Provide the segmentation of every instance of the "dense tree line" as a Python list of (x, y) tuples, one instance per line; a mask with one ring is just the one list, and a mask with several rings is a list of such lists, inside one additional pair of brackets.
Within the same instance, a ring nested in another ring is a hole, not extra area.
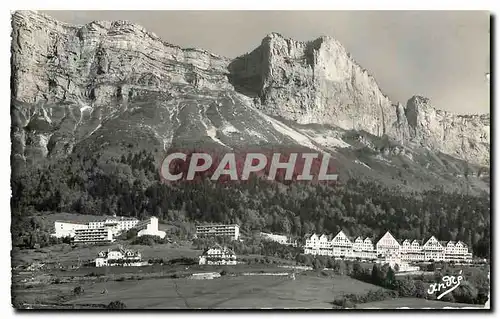
[(441, 240), (461, 240), (472, 246), (476, 255), (490, 257), (490, 203), (489, 194), (475, 195), (448, 192), (442, 188), (419, 193), (404, 193), (396, 189), (390, 189), (376, 183), (353, 179), (341, 185), (294, 183), (287, 185), (255, 178), (240, 184), (220, 184), (209, 181), (187, 182), (168, 184), (160, 181), (157, 162), (152, 154), (142, 151), (125, 155), (118, 159), (98, 160), (94, 157), (77, 155), (45, 166), (35, 166), (13, 172), (11, 205), (13, 218), (12, 233), (14, 237), (23, 238), (19, 246), (26, 244), (25, 238), (36, 230), (36, 225), (32, 225), (30, 218), (35, 212), (67, 212), (98, 215), (111, 214), (141, 218), (153, 215), (168, 223), (176, 223), (182, 236), (192, 235), (196, 223), (208, 222), (239, 223), (244, 234), (260, 231), (288, 234), (299, 237), (312, 232), (333, 234), (342, 229), (349, 235), (376, 237), (389, 230), (398, 238), (422, 239), (434, 235)]

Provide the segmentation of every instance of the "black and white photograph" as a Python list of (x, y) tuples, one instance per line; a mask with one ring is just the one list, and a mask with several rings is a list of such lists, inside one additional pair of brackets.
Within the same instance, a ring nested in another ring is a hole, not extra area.
[(495, 16), (490, 11), (204, 10), (22, 10), (10, 11), (10, 239), (11, 305), (16, 311), (65, 310), (76, 311), (99, 310), (328, 310), (333, 312), (378, 309), (404, 311), (466, 310), (474, 312), (492, 311), (492, 252), (491, 133), (492, 36)]

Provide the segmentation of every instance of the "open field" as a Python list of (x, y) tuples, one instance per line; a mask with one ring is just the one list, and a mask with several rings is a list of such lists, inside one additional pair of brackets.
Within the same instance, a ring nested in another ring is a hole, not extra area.
[[(277, 265), (261, 264), (226, 266), (178, 265), (154, 265), (142, 267), (111, 267), (105, 268), (85, 267), (65, 270), (55, 269), (18, 276), (12, 279), (20, 285), (14, 285), (13, 294), (21, 302), (46, 306), (87, 308), (89, 305), (102, 306), (119, 299), (132, 309), (147, 309), (226, 308), (237, 309), (260, 308), (302, 308), (333, 309), (333, 299), (348, 294), (363, 294), (371, 290), (379, 290), (383, 288), (345, 276), (334, 275), (333, 271), (304, 271), (296, 274), (296, 280), (292, 280), (287, 276), (270, 275), (273, 273), (290, 273), (290, 269), (282, 268)], [(383, 301), (356, 305), (356, 308), (396, 308), (400, 307), (417, 308), (469, 307), (483, 307), (476, 305), (460, 304), (412, 298), (399, 298)], [(204, 272), (220, 272), (225, 269), (228, 275), (211, 280), (197, 280), (185, 278), (185, 275)], [(86, 291), (80, 296), (74, 296), (72, 290), (79, 285)], [(29, 280), (24, 283), (20, 282), (23, 277)], [(54, 283), (55, 278), (61, 283)], [(244, 273), (254, 274), (249, 276)]]
[[(126, 304), (128, 308), (139, 309), (155, 309), (203, 308), (207, 309), (216, 308), (324, 308), (331, 309), (334, 297), (349, 293), (361, 293), (378, 287), (346, 277), (330, 278), (319, 278), (307, 276), (297, 276), (297, 280), (293, 281), (287, 277), (273, 276), (226, 276), (221, 278), (211, 280), (167, 279), (98, 283), (85, 288), (85, 294), (69, 302), (75, 304), (108, 303), (114, 300), (120, 300)], [(107, 294), (100, 294), (106, 288)]]
[(468, 307), (476, 309), (477, 308), (484, 308), (484, 305), (478, 305), (459, 303), (453, 303), (441, 301), (434, 300), (430, 300), (415, 298), (398, 298), (381, 301), (373, 302), (355, 305), (358, 309), (381, 308), (397, 308), (401, 307), (416, 308), (422, 309), (423, 308), (434, 308), (457, 307), (461, 308)]
[[(300, 276), (294, 281), (287, 277), (275, 276), (257, 276), (224, 276), (220, 278), (211, 280), (175, 279), (153, 279), (98, 282), (88, 282), (76, 284), (42, 285), (15, 292), (15, 296), (28, 303), (58, 303), (62, 307), (81, 307), (105, 305), (112, 301), (119, 300), (125, 303), (128, 309), (232, 309), (277, 308), (332, 309), (332, 301), (336, 297), (352, 293), (361, 294), (370, 290), (381, 288), (348, 277), (340, 276), (335, 278), (306, 276)], [(381, 308), (385, 309), (406, 308), (424, 308), (467, 307), (477, 309), (485, 308), (481, 305), (474, 305), (413, 298), (397, 298), (388, 300), (355, 305), (357, 309)], [(81, 296), (75, 297), (72, 293), (73, 288), (79, 284), (85, 291)]]

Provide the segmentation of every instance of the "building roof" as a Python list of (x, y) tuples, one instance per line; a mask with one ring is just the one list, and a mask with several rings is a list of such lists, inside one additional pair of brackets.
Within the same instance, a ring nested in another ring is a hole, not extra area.
[(458, 240), (456, 244), (461, 243), (463, 247), (467, 248), (469, 246), (464, 242), (459, 240), (459, 242)]
[(133, 217), (115, 216), (114, 217), (110, 217), (102, 219), (91, 221), (92, 222), (98, 222), (113, 221), (138, 221), (138, 219), (134, 217)]
[(55, 220), (55, 222), (59, 222), (64, 223), (73, 224), (88, 225), (89, 221), (75, 221), (59, 220)]
[(398, 244), (402, 244), (389, 232), (391, 231), (387, 231), (385, 232), (381, 235), (378, 236), (374, 242), (377, 243), (387, 234), (388, 234), (395, 239), (397, 243), (398, 241)]
[(212, 227), (221, 226), (235, 226), (239, 227), (239, 225), (237, 224), (230, 224), (214, 223), (208, 223), (204, 224), (200, 224), (195, 226), (198, 227), (207, 227), (214, 226)]
[(235, 255), (234, 251), (229, 248), (225, 246), (222, 246), (218, 244), (214, 244), (216, 245), (213, 245), (203, 251), (202, 255), (205, 255), (209, 250), (214, 249), (218, 249), (222, 251), (227, 254), (230, 254)]
[(122, 247), (117, 247), (115, 248), (109, 249), (105, 251), (101, 251), (97, 254), (99, 255), (104, 254), (106, 258), (110, 252), (119, 252), (123, 254), (124, 255), (132, 254), (134, 256), (139, 256), (141, 252), (130, 249), (125, 249)]

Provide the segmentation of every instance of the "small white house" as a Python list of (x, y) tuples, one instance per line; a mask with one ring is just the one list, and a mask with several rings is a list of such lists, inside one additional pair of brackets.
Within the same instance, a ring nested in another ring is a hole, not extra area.
[(96, 267), (113, 266), (141, 266), (145, 264), (142, 260), (140, 252), (131, 250), (124, 249), (120, 247), (121, 248), (111, 250), (103, 251), (99, 252), (98, 256), (95, 260)]
[(205, 250), (199, 258), (199, 265), (236, 265), (236, 256), (233, 251), (226, 247), (222, 247), (217, 245), (211, 248)]

